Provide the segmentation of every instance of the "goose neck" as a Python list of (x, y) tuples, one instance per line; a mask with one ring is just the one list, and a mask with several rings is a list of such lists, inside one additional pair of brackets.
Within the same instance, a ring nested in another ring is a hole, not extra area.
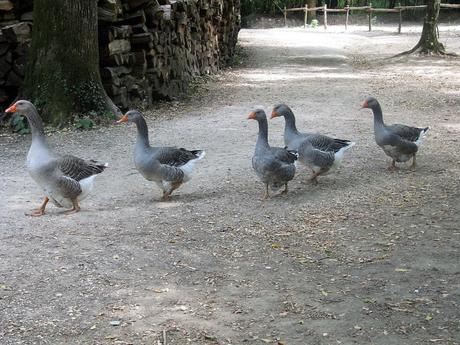
[(256, 147), (259, 148), (265, 148), (269, 147), (268, 140), (268, 123), (266, 119), (260, 119), (258, 120), (259, 130), (258, 137)]
[(298, 131), (296, 127), (296, 122), (295, 117), (291, 110), (289, 110), (284, 114), (285, 120), (285, 124), (286, 124), (285, 128), (285, 132), (288, 133), (293, 134), (291, 133), (298, 134)]
[(374, 117), (374, 125), (377, 126), (383, 126), (384, 124), (382, 110), (380, 104), (379, 104), (372, 106), (372, 109)]
[(32, 136), (33, 141), (44, 140), (45, 136), (43, 124), (41, 119), (35, 107), (32, 107), (25, 115), (28, 121), (31, 130)]
[(137, 144), (138, 146), (149, 147), (149, 140), (148, 129), (147, 124), (144, 118), (140, 118), (135, 122), (137, 127)]

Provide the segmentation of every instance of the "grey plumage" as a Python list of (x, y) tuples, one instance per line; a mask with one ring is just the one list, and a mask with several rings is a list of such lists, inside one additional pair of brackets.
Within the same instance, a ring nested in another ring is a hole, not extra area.
[(269, 197), (268, 189), (269, 185), (275, 191), (284, 185), (286, 189), (282, 192), (287, 194), (288, 188), (288, 182), (294, 178), (296, 169), (294, 164), (297, 159), (297, 153), (294, 151), (290, 151), (285, 148), (275, 147), (271, 147), (268, 142), (268, 125), (266, 115), (264, 111), (260, 109), (257, 109), (249, 115), (248, 119), (252, 119), (257, 120), (259, 127), (259, 131), (254, 154), (252, 160), (252, 165), (257, 175), (266, 186), (265, 198)]
[(32, 132), (32, 142), (27, 157), (27, 167), (28, 171), (37, 184), (43, 189), (46, 196), (45, 200), (41, 207), (30, 215), (39, 216), (44, 214), (46, 205), (49, 199), (58, 207), (72, 208), (71, 212), (76, 212), (80, 209), (78, 203), (86, 197), (92, 189), (94, 176), (104, 171), (108, 164), (100, 164), (94, 161), (88, 161), (69, 155), (60, 156), (54, 153), (47, 144), (42, 122), (34, 105), (28, 101), (20, 100), (15, 103), (9, 110), (22, 114), (27, 118)]
[(388, 156), (392, 158), (392, 162), (389, 168), (391, 170), (395, 168), (395, 162), (406, 162), (412, 158), (413, 162), (411, 167), (415, 169), (416, 163), (416, 153), (417, 153), (422, 140), (429, 128), (429, 127), (422, 128), (412, 127), (400, 124), (386, 125), (383, 120), (383, 116), (381, 107), (378, 101), (372, 97), (368, 97), (363, 103), (362, 108), (368, 108), (373, 111), (374, 119), (374, 134), (376, 142)]
[(99, 174), (103, 172), (107, 166), (107, 164), (101, 164), (94, 160), (86, 161), (80, 158), (70, 155), (64, 155), (57, 162), (60, 169), (65, 175), (77, 181), (90, 177), (90, 176)]
[(322, 175), (330, 173), (340, 166), (344, 152), (356, 144), (349, 140), (332, 138), (324, 135), (313, 133), (302, 133), (297, 130), (295, 121), (295, 117), (291, 109), (285, 104), (277, 104), (272, 111), (272, 117), (283, 116), (285, 120), (284, 141), (289, 149), (297, 150), (299, 155), (299, 161), (311, 169), (313, 173), (312, 180), (316, 181), (316, 177)]
[(132, 122), (136, 124), (138, 133), (135, 146), (134, 157), (135, 166), (142, 175), (148, 180), (156, 182), (163, 192), (163, 199), (168, 198), (174, 190), (184, 183), (190, 180), (194, 164), (205, 156), (204, 150), (195, 150), (191, 151), (183, 148), (171, 147), (150, 147), (147, 123), (141, 113), (135, 110), (131, 110), (124, 115), (118, 122)]

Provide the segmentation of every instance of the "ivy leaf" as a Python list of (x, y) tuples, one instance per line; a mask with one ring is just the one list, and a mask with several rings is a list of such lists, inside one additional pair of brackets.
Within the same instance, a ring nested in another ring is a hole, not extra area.
[(92, 128), (94, 124), (94, 123), (91, 119), (85, 118), (80, 118), (82, 119), (78, 119), (75, 124), (76, 128), (81, 129), (87, 130)]

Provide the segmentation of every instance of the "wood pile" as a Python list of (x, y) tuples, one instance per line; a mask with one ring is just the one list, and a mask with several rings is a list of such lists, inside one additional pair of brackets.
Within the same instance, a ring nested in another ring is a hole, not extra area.
[(192, 79), (196, 76), (216, 72), (221, 66), (229, 61), (234, 51), (240, 26), (240, 0), (184, 0), (180, 1), (166, 0), (99, 0), (99, 25), (101, 72), (105, 88), (117, 105), (124, 107), (138, 99), (149, 103), (156, 98), (173, 98), (183, 93)]
[[(24, 77), (27, 52), (30, 45), (31, 37), (31, 1), (23, 1), (19, 6), (19, 1), (5, 0), (0, 0), (0, 104), (7, 103), (15, 98), (23, 82)], [(19, 14), (17, 10), (20, 9), (23, 11)]]
[[(153, 100), (160, 98), (175, 98), (185, 91), (190, 81), (198, 75), (214, 73), (231, 59), (234, 51), (240, 26), (240, 0), (98, 0), (99, 36), (101, 76), (107, 93), (119, 107), (125, 109), (140, 102), (150, 105)], [(32, 25), (32, 0), (0, 0), (0, 103), (11, 102), (16, 96), (23, 81), (27, 51), (30, 45)]]

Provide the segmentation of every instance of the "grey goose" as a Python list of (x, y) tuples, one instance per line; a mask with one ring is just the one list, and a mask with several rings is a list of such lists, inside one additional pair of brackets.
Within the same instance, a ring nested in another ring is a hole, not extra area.
[(368, 108), (372, 110), (374, 117), (374, 134), (377, 145), (380, 146), (387, 156), (391, 157), (392, 160), (388, 170), (392, 171), (396, 169), (396, 162), (406, 162), (412, 158), (411, 170), (416, 168), (416, 155), (424, 137), (430, 127), (421, 128), (408, 126), (400, 124), (386, 125), (383, 120), (383, 116), (381, 107), (378, 101), (374, 97), (369, 97), (362, 103), (362, 108)]
[(332, 138), (324, 135), (313, 133), (302, 133), (297, 130), (294, 112), (285, 104), (278, 104), (273, 109), (271, 119), (282, 116), (285, 120), (284, 141), (288, 149), (297, 151), (299, 155), (299, 162), (309, 168), (313, 174), (310, 180), (317, 184), (317, 177), (331, 173), (337, 169), (341, 164), (345, 152), (356, 144), (349, 140)]
[(201, 150), (195, 150), (191, 151), (183, 148), (171, 147), (154, 147), (150, 146), (147, 122), (138, 110), (130, 110), (116, 122), (119, 123), (130, 122), (136, 124), (137, 130), (137, 137), (134, 152), (134, 162), (137, 169), (145, 179), (155, 182), (163, 192), (161, 200), (165, 200), (169, 199), (173, 191), (180, 187), (184, 183), (190, 180), (196, 163), (205, 157), (205, 151)]
[(288, 192), (288, 182), (293, 179), (296, 171), (295, 163), (297, 159), (297, 153), (294, 151), (289, 151), (285, 148), (277, 147), (271, 147), (268, 142), (268, 124), (265, 112), (261, 109), (257, 109), (249, 114), (248, 119), (257, 120), (259, 127), (258, 136), (252, 161), (252, 166), (260, 180), (265, 184), (265, 190), (264, 199), (269, 198), (269, 187), (274, 191), (278, 190), (284, 185), (283, 195)]
[(27, 157), (26, 167), (29, 173), (34, 180), (43, 190), (45, 198), (41, 206), (28, 215), (33, 216), (40, 216), (44, 214), (47, 203), (50, 201), (57, 206), (71, 209), (67, 213), (78, 212), (80, 209), (79, 202), (86, 198), (93, 188), (93, 182), (96, 175), (102, 173), (108, 164), (100, 164), (93, 160), (87, 161), (71, 155), (59, 155), (53, 152), (47, 143), (41, 118), (40, 117), (35, 107), (31, 102), (24, 100), (19, 100), (5, 111), (8, 112), (19, 113), (27, 118), (32, 134), (32, 142)]

